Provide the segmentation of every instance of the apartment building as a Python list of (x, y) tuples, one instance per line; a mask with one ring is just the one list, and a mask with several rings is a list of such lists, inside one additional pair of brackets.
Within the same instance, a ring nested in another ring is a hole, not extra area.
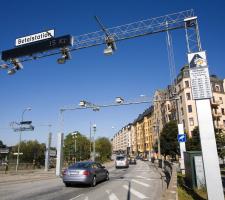
[(160, 134), (165, 124), (172, 120), (176, 120), (177, 116), (176, 109), (177, 103), (173, 96), (174, 96), (173, 88), (170, 86), (168, 86), (167, 89), (161, 90), (156, 90), (155, 94), (154, 95), (154, 100), (153, 107), (154, 105), (153, 122), (153, 136), (154, 144), (158, 139), (158, 134)]
[(116, 133), (112, 139), (112, 143), (113, 147), (112, 148), (114, 153), (125, 153), (129, 154), (131, 150), (131, 142), (132, 144), (131, 135), (131, 130), (132, 124), (127, 124), (129, 125), (124, 126), (121, 130)]
[[(179, 75), (178, 74), (176, 88), (179, 99), (179, 110), (180, 122), (182, 122), (185, 130), (188, 134), (190, 137), (192, 134), (192, 132), (195, 127), (198, 126), (197, 114), (195, 100), (192, 99), (192, 93), (190, 83), (189, 69), (187, 65), (181, 69), (181, 71)], [(216, 133), (224, 133), (225, 129), (225, 99), (224, 80), (219, 79), (216, 75), (211, 75), (210, 78), (211, 85), (212, 91), (213, 96), (211, 100), (212, 116), (213, 121)]]
[[(159, 126), (159, 133), (165, 124), (171, 120), (176, 120), (176, 118), (179, 123), (183, 123), (185, 131), (188, 135), (190, 137), (194, 128), (198, 125), (197, 114), (195, 100), (193, 100), (190, 82), (189, 68), (188, 64), (181, 69), (181, 70), (176, 79), (175, 91), (175, 95), (171, 94), (171, 88), (169, 87), (164, 90), (158, 90), (155, 92), (154, 113), (154, 119), (155, 126)], [(212, 116), (213, 121), (216, 132), (224, 133), (225, 129), (225, 92), (224, 88), (225, 84), (225, 80), (220, 80), (216, 75), (211, 75), (210, 78), (213, 96), (211, 100)], [(174, 96), (178, 100), (168, 100), (170, 99), (174, 99)], [(157, 136), (155, 132), (154, 136), (155, 140)]]
[(153, 151), (153, 133), (154, 117), (153, 113), (154, 109), (152, 105), (151, 107), (146, 110), (141, 114), (140, 114), (136, 120), (134, 120), (133, 125), (134, 132), (136, 139), (136, 147), (134, 152), (134, 148), (132, 152), (132, 153), (136, 155), (140, 155), (146, 157), (147, 157), (148, 154)]

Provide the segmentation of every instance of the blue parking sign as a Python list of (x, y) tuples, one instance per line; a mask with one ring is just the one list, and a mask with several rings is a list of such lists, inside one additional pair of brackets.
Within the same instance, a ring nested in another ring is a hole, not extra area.
[(186, 142), (186, 134), (178, 134), (177, 138), (178, 140), (178, 142)]

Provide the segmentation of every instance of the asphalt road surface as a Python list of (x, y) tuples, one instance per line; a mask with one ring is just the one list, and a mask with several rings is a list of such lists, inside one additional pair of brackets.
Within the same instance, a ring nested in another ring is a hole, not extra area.
[(138, 161), (137, 165), (132, 165), (127, 169), (117, 169), (113, 168), (109, 169), (110, 176), (110, 180), (104, 182), (98, 183), (96, 187), (91, 187), (80, 185), (79, 186), (65, 187), (61, 179), (62, 178), (53, 178), (38, 180), (30, 180), (23, 182), (11, 182), (0, 185), (0, 199), (3, 200), (130, 200), (149, 199), (156, 200), (161, 198), (162, 192), (162, 181), (161, 176), (157, 169), (151, 166), (149, 162)]

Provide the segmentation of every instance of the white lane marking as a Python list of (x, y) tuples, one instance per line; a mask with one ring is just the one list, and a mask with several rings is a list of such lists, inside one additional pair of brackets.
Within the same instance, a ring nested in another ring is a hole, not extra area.
[(84, 200), (88, 200), (89, 199), (87, 195)]
[(108, 194), (110, 194), (110, 190), (107, 189), (106, 192)]
[(147, 178), (142, 176), (137, 176), (135, 177), (141, 178), (147, 180), (156, 180), (152, 178)]
[(150, 172), (152, 170), (136, 170), (134, 171), (143, 172)]
[(77, 196), (70, 199), (68, 200), (73, 200), (79, 198), (79, 197), (84, 195), (85, 194), (81, 194)]
[(109, 200), (119, 200), (115, 194), (113, 193), (111, 193), (109, 197)]
[(131, 181), (146, 187), (150, 187), (150, 185), (137, 180), (133, 179)]
[(109, 200), (119, 200), (118, 197), (113, 193), (109, 191), (111, 190), (106, 190), (106, 193), (109, 194)]
[[(147, 197), (143, 194), (131, 188), (130, 187), (130, 192), (137, 197), (141, 199), (150, 198), (148, 197)], [(128, 190), (129, 190), (128, 185), (123, 185), (124, 188)]]

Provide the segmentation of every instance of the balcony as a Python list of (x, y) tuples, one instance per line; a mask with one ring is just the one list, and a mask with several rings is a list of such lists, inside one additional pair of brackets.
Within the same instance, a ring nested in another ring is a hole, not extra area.
[(222, 116), (221, 112), (214, 113), (216, 112), (214, 110), (212, 113), (214, 119), (218, 119), (218, 118), (222, 117)]
[(215, 125), (215, 128), (219, 130), (224, 130), (224, 128), (225, 128), (223, 124), (219, 124)]
[(222, 100), (214, 100), (216, 101), (211, 101), (211, 106), (213, 107), (217, 107), (224, 102), (220, 101)]

